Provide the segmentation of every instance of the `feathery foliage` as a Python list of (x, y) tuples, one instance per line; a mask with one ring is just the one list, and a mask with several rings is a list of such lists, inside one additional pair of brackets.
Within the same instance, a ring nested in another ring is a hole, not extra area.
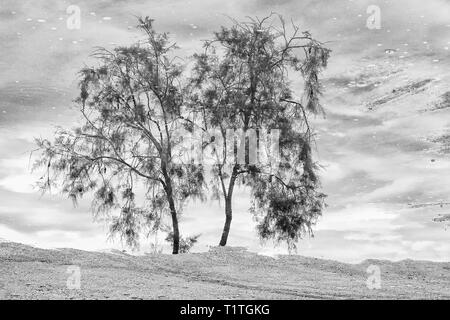
[(177, 129), (182, 125), (181, 108), (184, 102), (186, 93), (182, 78), (182, 67), (171, 54), (176, 45), (171, 43), (166, 33), (159, 34), (154, 30), (151, 18), (139, 19), (139, 27), (146, 35), (147, 41), (127, 47), (118, 47), (113, 50), (99, 49), (92, 55), (99, 60), (99, 66), (83, 68), (80, 72), (80, 94), (76, 101), (82, 117), (82, 124), (74, 129), (57, 129), (54, 141), (36, 139), (41, 152), (35, 167), (46, 167), (39, 186), (46, 191), (59, 182), (62, 192), (75, 201), (90, 191), (95, 196), (92, 205), (95, 216), (107, 217), (110, 222), (110, 233), (119, 235), (129, 246), (137, 247), (140, 235), (154, 231), (160, 228), (167, 213), (172, 219), (173, 252), (178, 254), (179, 246), (178, 216), (187, 198), (202, 196), (203, 176), (202, 166), (193, 164), (180, 164), (175, 160), (173, 150), (182, 141)]
[[(226, 245), (232, 217), (232, 196), (235, 185), (241, 183), (251, 187), (253, 199), (252, 211), (259, 222), (258, 231), (262, 239), (274, 239), (287, 242), (292, 249), (296, 241), (305, 233), (311, 234), (311, 227), (322, 210), (324, 196), (319, 190), (319, 180), (316, 173), (317, 167), (312, 158), (313, 133), (307, 117), (323, 112), (320, 102), (321, 88), (319, 78), (320, 72), (326, 67), (330, 52), (323, 44), (313, 38), (309, 32), (300, 32), (299, 27), (292, 23), (292, 31), (290, 35), (284, 19), (278, 15), (278, 26), (273, 22), (274, 14), (262, 19), (256, 18), (244, 23), (236, 22), (229, 28), (224, 27), (214, 34), (214, 39), (205, 42), (204, 52), (194, 56), (195, 64), (192, 82), (197, 91), (190, 102), (191, 110), (202, 115), (204, 130), (218, 127), (224, 141), (227, 137), (227, 129), (242, 129), (245, 133), (252, 129), (256, 131), (259, 150), (265, 145), (265, 138), (272, 129), (280, 129), (280, 162), (251, 164), (249, 160), (250, 144), (249, 139), (245, 142), (246, 156), (245, 164), (237, 163), (227, 151), (230, 147), (223, 143), (223, 150), (216, 151), (220, 160), (212, 169), (217, 182), (215, 190), (216, 198), (224, 198), (226, 219), (220, 245)], [(295, 99), (289, 75), (300, 75), (304, 85), (303, 99)], [(236, 145), (232, 145), (231, 150), (236, 149)]]

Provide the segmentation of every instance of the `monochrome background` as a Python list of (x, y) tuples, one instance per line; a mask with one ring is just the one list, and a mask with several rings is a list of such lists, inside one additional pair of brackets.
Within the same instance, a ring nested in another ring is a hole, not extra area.
[[(393, 0), (389, 1), (343, 0), (315, 1), (311, 0), (189, 1), (162, 0), (122, 1), (117, 0), (93, 1), (28, 1), (0, 0), (0, 238), (47, 248), (67, 247), (91, 250), (122, 247), (119, 241), (107, 241), (107, 228), (101, 224), (92, 222), (88, 198), (74, 208), (71, 201), (59, 195), (42, 195), (31, 186), (39, 176), (30, 173), (29, 153), (34, 149), (33, 137), (50, 137), (56, 125), (71, 126), (75, 113), (71, 102), (77, 94), (77, 70), (93, 61), (88, 57), (96, 45), (110, 48), (117, 45), (133, 43), (141, 37), (135, 28), (137, 15), (147, 15), (154, 19), (157, 31), (168, 31), (180, 46), (180, 56), (188, 56), (221, 25), (230, 24), (229, 16), (241, 21), (247, 16), (264, 16), (273, 11), (309, 30), (315, 38), (325, 41), (333, 51), (324, 78), (324, 103), (326, 118), (318, 117), (313, 121), (317, 132), (317, 156), (323, 167), (321, 174), (324, 192), (329, 195), (326, 208), (315, 229), (315, 237), (299, 243), (298, 254), (354, 262), (369, 258), (391, 259), (396, 260), (405, 258), (450, 261), (450, 230), (432, 220), (440, 214), (447, 214), (449, 209), (444, 203), (450, 202), (450, 159), (440, 138), (450, 132), (450, 107), (433, 111), (450, 87), (450, 0)], [(194, 251), (205, 251), (209, 245), (217, 245), (224, 217), (222, 205), (214, 200), (204, 203), (192, 203), (185, 209), (181, 224), (182, 234), (202, 233)], [(254, 223), (248, 211), (249, 199), (247, 191), (241, 188), (235, 194), (233, 226), (228, 245), (247, 247), (251, 250), (265, 254), (287, 253), (285, 246), (261, 245), (254, 230)], [(66, 28), (67, 10), (69, 4), (81, 7), (81, 29), (71, 30)], [(367, 27), (369, 5), (377, 5), (381, 10), (381, 29)], [(416, 92), (394, 91), (428, 79), (427, 86)], [(148, 250), (151, 239), (142, 243), (142, 252)], [(380, 102), (380, 97), (388, 101), (369, 108), (371, 102)]]

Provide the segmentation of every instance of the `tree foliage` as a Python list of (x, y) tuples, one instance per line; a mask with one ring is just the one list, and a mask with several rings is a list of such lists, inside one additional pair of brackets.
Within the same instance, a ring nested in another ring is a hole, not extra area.
[[(312, 227), (322, 211), (325, 195), (320, 192), (320, 184), (317, 172), (318, 167), (313, 158), (314, 132), (307, 118), (322, 112), (320, 74), (326, 65), (331, 51), (306, 31), (302, 32), (293, 22), (289, 30), (281, 16), (271, 15), (262, 19), (256, 18), (244, 23), (235, 22), (231, 27), (222, 27), (211, 40), (205, 42), (204, 51), (195, 55), (191, 77), (186, 79), (182, 65), (174, 54), (177, 45), (170, 42), (168, 34), (155, 32), (152, 21), (147, 17), (139, 20), (139, 28), (146, 36), (146, 41), (110, 50), (100, 48), (93, 53), (99, 66), (83, 68), (80, 72), (80, 93), (75, 102), (80, 111), (81, 124), (72, 129), (60, 128), (56, 131), (54, 140), (36, 139), (41, 153), (35, 167), (45, 169), (39, 185), (45, 192), (56, 185), (75, 202), (87, 193), (93, 194), (92, 209), (96, 218), (107, 218), (111, 235), (119, 235), (129, 246), (138, 247), (140, 235), (166, 229), (166, 216), (171, 218), (171, 230), (168, 238), (173, 245), (173, 253), (188, 251), (198, 237), (181, 239), (178, 224), (179, 216), (187, 200), (194, 198), (203, 199), (204, 182), (204, 166), (182, 154), (192, 146), (186, 144), (185, 135), (198, 126), (207, 136), (202, 141), (200, 153), (208, 150), (217, 161), (212, 167), (213, 181), (211, 189), (216, 198), (224, 199), (226, 219), (220, 245), (226, 245), (232, 217), (232, 199), (235, 186), (241, 184), (250, 188), (252, 199), (251, 210), (258, 223), (257, 229), (261, 238), (287, 242), (291, 249), (304, 234), (312, 234)], [(280, 132), (278, 159), (266, 162), (250, 163), (250, 138), (229, 140), (228, 129), (256, 132), (258, 152), (256, 157), (261, 160), (261, 149), (267, 146), (266, 136), (275, 130)], [(291, 82), (292, 74), (303, 82), (303, 97), (297, 98)], [(245, 146), (245, 163), (236, 160), (240, 142)], [(211, 132), (217, 132), (224, 142), (219, 148)], [(200, 121), (189, 120), (192, 115), (198, 116)]]
[[(230, 28), (223, 27), (220, 31), (215, 33), (213, 39), (205, 42), (204, 52), (195, 55), (194, 75), (192, 81), (197, 90), (191, 109), (205, 116), (203, 123), (205, 130), (218, 127), (225, 141), (228, 129), (256, 130), (260, 149), (265, 143), (264, 136), (273, 129), (280, 129), (280, 160), (275, 164), (252, 164), (248, 161), (249, 141), (245, 145), (247, 152), (245, 164), (233, 162), (231, 166), (226, 144), (217, 152), (221, 161), (212, 168), (217, 181), (216, 195), (225, 199), (226, 221), (220, 245), (225, 245), (231, 221), (231, 200), (235, 184), (240, 183), (250, 186), (253, 199), (252, 211), (258, 221), (258, 231), (261, 238), (287, 241), (290, 247), (295, 247), (295, 242), (305, 233), (311, 233), (311, 226), (322, 211), (324, 195), (319, 190), (319, 180), (316, 173), (317, 167), (312, 157), (313, 133), (307, 117), (323, 112), (320, 102), (321, 88), (319, 77), (321, 71), (326, 67), (330, 52), (323, 44), (313, 38), (309, 32), (300, 32), (299, 27), (292, 23), (290, 36), (284, 19), (278, 15), (278, 27), (273, 22), (274, 14), (262, 19), (253, 19), (244, 23), (235, 22)], [(302, 99), (296, 99), (290, 79), (290, 73), (301, 76), (304, 93)]]
[(74, 129), (58, 129), (53, 142), (42, 138), (37, 140), (41, 155), (35, 166), (47, 169), (39, 184), (42, 189), (47, 190), (59, 182), (62, 191), (75, 201), (90, 191), (95, 195), (92, 205), (95, 216), (107, 217), (110, 222), (110, 233), (119, 235), (129, 246), (137, 247), (141, 234), (154, 231), (160, 227), (166, 213), (172, 218), (174, 253), (178, 252), (179, 241), (178, 216), (186, 200), (192, 197), (202, 197), (203, 171), (199, 164), (179, 164), (174, 159), (173, 149), (182, 141), (177, 128), (183, 124), (181, 109), (185, 99), (186, 89), (182, 79), (182, 67), (171, 52), (177, 47), (169, 41), (168, 34), (155, 32), (150, 18), (139, 19), (139, 28), (147, 35), (147, 41), (127, 47), (118, 47), (113, 50), (99, 49), (93, 54), (100, 64), (95, 67), (86, 67), (80, 71), (80, 94), (76, 102), (82, 117), (82, 124)]

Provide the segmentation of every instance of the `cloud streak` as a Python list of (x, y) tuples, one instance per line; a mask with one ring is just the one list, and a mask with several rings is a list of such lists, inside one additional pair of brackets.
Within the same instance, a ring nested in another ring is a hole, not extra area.
[[(427, 111), (449, 87), (450, 79), (448, 51), (450, 30), (448, 19), (450, 2), (441, 0), (359, 1), (297, 1), (287, 0), (217, 1), (77, 1), (83, 13), (81, 30), (68, 30), (65, 26), (67, 3), (55, 0), (43, 2), (5, 0), (0, 10), (0, 39), (2, 46), (0, 87), (0, 237), (43, 246), (67, 246), (86, 249), (121, 245), (117, 241), (112, 243), (105, 240), (107, 231), (102, 224), (93, 224), (87, 200), (77, 208), (72, 207), (70, 201), (59, 196), (41, 196), (29, 187), (36, 177), (29, 173), (28, 152), (33, 150), (33, 136), (51, 136), (55, 125), (72, 126), (77, 114), (70, 107), (77, 92), (76, 72), (84, 65), (94, 63), (89, 55), (96, 46), (126, 45), (142, 38), (133, 27), (136, 23), (134, 15), (148, 15), (155, 19), (157, 28), (171, 33), (174, 40), (181, 44), (180, 55), (189, 57), (218, 26), (230, 24), (229, 16), (242, 20), (245, 16), (264, 15), (274, 11), (299, 24), (327, 43), (333, 50), (329, 68), (324, 75), (324, 102), (328, 117), (312, 121), (318, 133), (317, 155), (324, 168), (321, 173), (329, 207), (317, 224), (316, 237), (300, 242), (299, 253), (348, 261), (357, 261), (367, 258), (450, 260), (450, 233), (431, 220), (438, 213), (445, 213), (445, 208), (410, 208), (410, 203), (449, 201), (450, 185), (447, 178), (450, 162), (446, 156), (438, 152), (438, 145), (429, 139), (449, 132), (449, 110)], [(184, 234), (203, 233), (197, 250), (206, 250), (207, 245), (216, 244), (223, 221), (223, 207), (217, 202), (191, 204), (186, 208), (181, 227)], [(236, 213), (230, 238), (230, 245), (243, 245), (264, 253), (287, 252), (285, 247), (262, 246), (256, 236), (253, 220), (248, 212), (249, 200), (246, 190), (240, 190), (234, 204)], [(404, 87), (426, 79), (433, 79), (432, 83), (419, 92), (408, 92), (369, 111), (368, 103), (393, 94), (393, 90)], [(366, 26), (367, 8), (370, 3), (381, 7), (381, 30), (369, 30)], [(297, 79), (292, 79), (297, 88)]]

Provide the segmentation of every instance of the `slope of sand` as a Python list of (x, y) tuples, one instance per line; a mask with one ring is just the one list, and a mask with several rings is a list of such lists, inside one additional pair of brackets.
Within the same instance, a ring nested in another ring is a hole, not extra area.
[[(450, 299), (450, 262), (442, 263), (406, 260), (397, 262), (375, 260), (365, 261), (360, 264), (347, 264), (334, 261), (298, 256), (280, 256), (276, 259), (251, 253), (242, 248), (212, 248), (210, 252), (197, 254), (132, 256), (118, 251), (111, 253), (89, 252), (72, 249), (47, 250), (10, 242), (2, 242), (0, 246), (0, 299), (331, 299), (378, 299), (382, 298), (395, 299)], [(378, 265), (381, 271), (381, 288), (370, 290), (365, 283), (369, 275), (366, 271), (369, 265)], [(72, 265), (79, 266), (81, 271), (80, 290), (67, 288), (68, 268)]]

